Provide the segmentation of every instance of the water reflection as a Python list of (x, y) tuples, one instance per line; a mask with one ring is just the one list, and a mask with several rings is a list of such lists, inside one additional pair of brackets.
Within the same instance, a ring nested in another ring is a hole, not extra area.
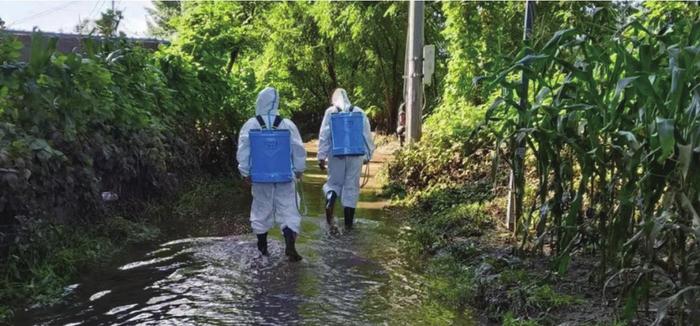
[(391, 324), (435, 324), (434, 315), (446, 315), (444, 322), (463, 324), (469, 321), (443, 310), (437, 305), (426, 303), (423, 288), (425, 276), (413, 270), (397, 243), (398, 225), (383, 218), (382, 206), (370, 191), (364, 190), (359, 207), (356, 228), (339, 236), (329, 236), (322, 216), (323, 200), (320, 188), (323, 181), (320, 171), (312, 169), (305, 181), (304, 188), (310, 214), (303, 222), (298, 248), (304, 259), (301, 263), (288, 263), (285, 258), (279, 230), (273, 230), (269, 247), (272, 256), (267, 260), (259, 259), (253, 236), (186, 238), (127, 253), (118, 265), (87, 276), (63, 304), (37, 309), (18, 315), (17, 324), (64, 325), (68, 324), (105, 325), (161, 324), (170, 325), (246, 324), (264, 325)]

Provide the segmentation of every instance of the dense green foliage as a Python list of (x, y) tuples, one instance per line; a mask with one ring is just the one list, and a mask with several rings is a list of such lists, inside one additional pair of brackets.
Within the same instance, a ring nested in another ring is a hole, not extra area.
[[(104, 48), (119, 47), (111, 52), (90, 51), (85, 55), (54, 53), (55, 41), (36, 35), (33, 40), (32, 56), (27, 64), (15, 62), (5, 57), (1, 80), (2, 124), (0, 128), (0, 164), (2, 168), (2, 208), (3, 224), (11, 224), (13, 216), (22, 215), (60, 219), (75, 213), (95, 213), (101, 206), (100, 191), (115, 191), (125, 197), (138, 197), (168, 189), (173, 181), (172, 174), (195, 170), (202, 164), (218, 164), (220, 169), (229, 169), (230, 142), (220, 141), (221, 134), (233, 135), (239, 118), (230, 108), (231, 86), (226, 80), (205, 70), (197, 71), (196, 67), (177, 57), (165, 53), (153, 56), (138, 48), (125, 44), (105, 44)], [(15, 43), (10, 42), (3, 46), (15, 47)]]
[[(478, 150), (482, 160), (489, 160), (493, 149), (493, 136), (483, 132), (475, 133), (475, 127), (481, 125), (486, 111), (500, 94), (487, 84), (487, 76), (507, 67), (522, 45), (523, 4), (518, 2), (444, 2), (439, 11), (444, 22), (438, 28), (444, 42), (437, 42), (447, 57), (445, 78), (437, 91), (441, 93), (438, 103), (425, 120), (423, 140), (416, 148), (402, 151), (390, 169), (391, 180), (403, 179), (409, 188), (417, 186), (422, 187), (438, 183), (461, 182), (465, 180), (465, 170), (469, 170), (463, 159)], [(562, 26), (590, 26), (593, 22), (586, 14), (586, 4), (582, 2), (544, 2), (537, 6), (536, 30), (533, 36), (532, 44), (542, 44), (548, 40), (551, 34)], [(601, 6), (612, 6), (603, 2)], [(420, 184), (411, 184), (420, 180)]]
[[(412, 199), (441, 188), (447, 193), (458, 192), (460, 183), (478, 181), (479, 162), (490, 163), (494, 195), (503, 197), (510, 167), (514, 168), (518, 250), (551, 254), (554, 272), (564, 273), (579, 254), (594, 253), (599, 257), (594, 277), (607, 296), (621, 297), (621, 315), (629, 321), (652, 305), (658, 306), (658, 323), (671, 314), (678, 323), (687, 323), (698, 307), (700, 240), (700, 181), (691, 166), (697, 165), (700, 125), (697, 118), (700, 30), (697, 5), (677, 2), (633, 4), (537, 3), (535, 30), (529, 42), (522, 42), (523, 3), (447, 3), (442, 6), (446, 18), (445, 41), (450, 56), (443, 98), (436, 111), (426, 121), (423, 142), (402, 151), (389, 167), (389, 191)], [(531, 81), (526, 106), (520, 106), (521, 72)], [(411, 214), (417, 225), (424, 224), (419, 215)], [(442, 222), (441, 213), (435, 212), (434, 223)]]
[[(189, 2), (183, 4), (182, 13), (160, 23), (160, 27), (167, 28), (173, 26), (176, 30), (173, 42), (196, 62), (208, 67), (216, 67), (233, 76), (255, 76), (257, 89), (271, 84), (279, 89), (283, 100), (281, 107), (283, 114), (295, 118), (304, 134), (316, 133), (324, 111), (330, 104), (330, 96), (336, 87), (346, 88), (353, 102), (367, 111), (377, 129), (386, 132), (394, 130), (398, 111), (403, 95), (403, 66), (406, 34), (407, 6), (401, 3), (383, 2), (282, 2), (272, 3), (250, 2)], [(444, 23), (440, 5), (432, 4), (426, 7), (426, 14), (432, 17), (426, 25), (426, 42), (441, 45), (442, 37), (439, 31)], [(443, 65), (438, 64), (434, 85), (426, 90), (437, 96), (444, 70)], [(437, 97), (432, 95), (426, 110), (430, 110)], [(170, 9), (164, 8), (158, 14), (166, 18)]]
[[(295, 2), (276, 5), (266, 14), (262, 32), (269, 37), (262, 50), (262, 56), (254, 63), (259, 66), (268, 61), (267, 71), (261, 72), (263, 79), (278, 86), (295, 100), (292, 109), (300, 111), (304, 108), (311, 113), (316, 128), (323, 111), (329, 104), (330, 95), (336, 87), (343, 87), (347, 89), (353, 102), (357, 105), (365, 108), (383, 130), (389, 130), (390, 115), (394, 114), (401, 101), (402, 91), (401, 75), (405, 40), (406, 8), (396, 3), (337, 3), (323, 2), (311, 3)], [(298, 28), (284, 28), (287, 26), (298, 26)]]

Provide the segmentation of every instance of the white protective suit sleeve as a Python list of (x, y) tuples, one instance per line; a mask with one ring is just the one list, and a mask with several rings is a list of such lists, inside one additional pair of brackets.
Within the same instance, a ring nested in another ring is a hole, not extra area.
[(335, 111), (335, 107), (329, 107), (325, 112), (319, 132), (319, 142), (318, 146), (317, 159), (320, 161), (327, 159), (331, 150), (331, 138), (330, 121), (330, 117), (331, 113)]
[(240, 173), (243, 177), (248, 177), (250, 174), (250, 150), (249, 131), (252, 129), (260, 128), (259, 123), (253, 118), (247, 121), (242, 127), (239, 133), (237, 150), (236, 157), (238, 164), (238, 169)]
[(301, 173), (305, 171), (306, 165), (306, 160), (307, 154), (301, 137), (297, 127), (292, 121), (288, 119), (284, 119), (282, 124), (279, 127), (290, 130), (291, 147), (292, 155), (292, 163), (294, 172)]

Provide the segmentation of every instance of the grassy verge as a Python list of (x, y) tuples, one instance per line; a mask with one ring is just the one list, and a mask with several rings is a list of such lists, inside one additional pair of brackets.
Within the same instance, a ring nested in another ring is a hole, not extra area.
[(583, 257), (578, 257), (577, 264), (564, 274), (559, 274), (553, 271), (548, 257), (536, 256), (527, 256), (516, 254), (510, 234), (495, 217), (503, 215), (503, 209), (506, 205), (506, 196), (500, 191), (494, 190), (489, 178), (480, 178), (469, 182), (455, 183), (439, 182), (418, 190), (404, 191), (394, 189), (395, 184), (384, 189), (390, 194), (394, 194), (393, 213), (407, 221), (408, 227), (403, 239), (405, 246), (414, 253), (423, 257), (431, 277), (428, 287), (431, 297), (458, 310), (475, 311), (483, 323), (509, 325), (555, 325), (566, 321), (584, 325), (607, 325), (612, 324), (614, 311), (601, 303), (599, 288), (588, 278), (595, 266)]
[(78, 225), (58, 225), (39, 220), (27, 220), (22, 223), (23, 227), (16, 240), (10, 247), (4, 261), (0, 262), (0, 323), (11, 319), (15, 310), (25, 306), (51, 304), (60, 301), (66, 286), (75, 280), (81, 271), (107, 263), (116, 254), (133, 244), (182, 235), (237, 234), (247, 231), (247, 219), (240, 211), (241, 197), (246, 195), (239, 181), (228, 178), (206, 178), (189, 181), (177, 194), (148, 203), (125, 203), (97, 222)]
[(59, 300), (65, 288), (82, 269), (105, 262), (127, 245), (155, 238), (159, 232), (158, 228), (143, 221), (130, 220), (121, 216), (111, 216), (98, 223), (87, 225), (58, 225), (40, 221), (26, 222), (20, 239), (9, 248), (8, 255), (0, 267), (0, 321), (7, 320), (13, 316), (13, 310), (26, 305), (43, 304), (50, 304)]

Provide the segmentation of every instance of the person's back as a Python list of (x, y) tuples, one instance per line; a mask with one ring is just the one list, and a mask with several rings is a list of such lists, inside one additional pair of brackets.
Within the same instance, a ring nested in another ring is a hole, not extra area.
[(406, 115), (404, 110), (400, 108), (398, 119), (398, 124), (396, 132), (399, 139), (400, 146), (402, 147), (404, 142), (405, 136), (405, 131)]
[[(278, 115), (279, 97), (277, 92), (274, 88), (268, 87), (259, 93), (256, 103), (256, 117), (250, 118), (242, 127), (239, 135), (237, 157), (239, 171), (247, 183), (251, 184), (253, 199), (250, 218), (252, 228), (258, 239), (258, 248), (263, 256), (268, 256), (267, 243), (267, 233), (277, 221), (282, 229), (287, 247), (285, 252), (291, 261), (301, 260), (301, 256), (295, 250), (295, 240), (300, 230), (301, 216), (299, 212), (294, 180), (287, 180), (271, 178), (263, 178), (257, 179), (250, 173), (255, 170), (252, 152), (257, 151), (265, 151), (265, 148), (251, 146), (265, 146), (265, 144), (258, 144), (250, 139), (255, 133), (264, 130), (289, 130), (289, 152), (291, 159), (282, 156), (278, 161), (289, 162), (295, 177), (300, 178), (305, 168), (306, 153), (298, 130), (295, 124), (289, 119), (283, 119)], [(273, 176), (281, 174), (276, 172)], [(272, 155), (278, 154), (273, 151)]]
[[(362, 164), (370, 160), (374, 150), (374, 146), (369, 121), (363, 111), (350, 103), (345, 90), (338, 88), (332, 96), (332, 106), (326, 110), (319, 133), (319, 145), (317, 158), (322, 171), (326, 166), (328, 160), (328, 179), (323, 188), (326, 199), (326, 218), (332, 232), (336, 232), (333, 220), (333, 208), (336, 198), (340, 197), (344, 208), (345, 226), (350, 229), (353, 225), (355, 209), (360, 194), (360, 179)], [(332, 115), (337, 114), (347, 114), (351, 112), (360, 113), (362, 122), (361, 134), (351, 136), (357, 138), (361, 138), (366, 148), (361, 155), (339, 155), (333, 153), (333, 131), (331, 125)]]

